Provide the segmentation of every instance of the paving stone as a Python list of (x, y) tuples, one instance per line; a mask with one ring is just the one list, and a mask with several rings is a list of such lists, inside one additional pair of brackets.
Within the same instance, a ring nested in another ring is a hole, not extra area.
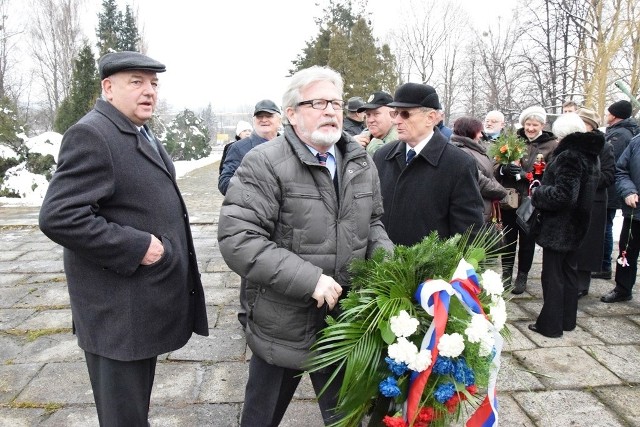
[(179, 365), (169, 362), (157, 363), (156, 374), (151, 398), (152, 402), (169, 404), (193, 402), (197, 396), (204, 372), (204, 368), (199, 363), (182, 363)]
[(288, 407), (282, 422), (280, 423), (280, 427), (298, 427), (302, 426), (309, 427), (322, 427), (324, 424), (317, 401), (292, 401)]
[(71, 309), (60, 309), (58, 310), (47, 310), (35, 313), (35, 314), (15, 327), (18, 329), (23, 330), (34, 330), (58, 328), (71, 328), (72, 324)]
[(49, 251), (58, 253), (62, 255), (62, 250), (61, 246), (55, 243), (46, 237), (47, 236), (42, 235), (41, 238), (31, 241), (26, 242), (16, 248), (16, 250), (34, 252)]
[(205, 288), (204, 291), (207, 304), (218, 305), (227, 305), (233, 303), (239, 304), (239, 293), (238, 289), (232, 288)]
[(215, 363), (225, 361), (241, 361), (244, 357), (244, 351), (246, 344), (244, 334), (240, 331), (232, 331), (220, 329), (210, 329), (210, 335), (206, 337), (194, 335), (185, 346), (178, 350), (171, 352), (169, 358), (171, 360), (204, 361)]
[(578, 426), (601, 427), (626, 427), (613, 412), (603, 405), (594, 395), (585, 391), (563, 390), (555, 390), (535, 393), (525, 393), (517, 392), (512, 396), (538, 426)]
[(579, 323), (575, 330), (563, 333), (563, 336), (559, 338), (549, 338), (528, 329), (528, 325), (533, 322), (528, 321), (526, 322), (515, 322), (515, 326), (532, 341), (537, 345), (541, 347), (570, 346), (575, 346), (591, 344), (602, 344), (603, 342), (584, 330)]
[[(60, 272), (49, 273), (31, 274), (27, 277), (24, 283), (27, 284), (42, 284), (59, 283), (66, 284), (66, 276), (64, 275), (64, 271), (61, 270)], [(62, 267), (62, 262), (60, 259), (60, 263)]]
[(214, 257), (211, 261), (210, 260), (206, 266), (205, 271), (208, 272), (218, 272), (231, 271), (231, 270), (227, 265), (222, 257), (218, 257)]
[(29, 252), (24, 251), (12, 250), (13, 251), (3, 250), (1, 251), (0, 252), (0, 262), (7, 261), (14, 261), (16, 260), (22, 256), (28, 253)]
[(506, 302), (507, 318), (510, 322), (516, 320), (529, 319), (533, 318), (531, 314), (525, 310), (519, 305), (510, 301)]
[(20, 409), (0, 407), (0, 427), (31, 427), (39, 425), (40, 420), (44, 419), (45, 410), (37, 408)]
[[(24, 338), (17, 336), (9, 334), (2, 333), (0, 336), (0, 364), (11, 364), (17, 361), (15, 360), (21, 352), (23, 348), (24, 344), (23, 345)], [(20, 360), (17, 362), (21, 363), (24, 361)]]
[(636, 345), (604, 345), (600, 346), (587, 346), (583, 348), (587, 353), (591, 354), (593, 358), (602, 364), (616, 375), (623, 381), (629, 383), (640, 383), (640, 370), (637, 368), (640, 367), (640, 346)]
[(512, 396), (503, 394), (499, 392), (499, 400), (498, 423), (499, 426), (537, 427), (522, 409), (517, 401)]
[(13, 400), (38, 372), (42, 368), (42, 364), (36, 364), (20, 363), (22, 364), (0, 365), (0, 403), (6, 404), (12, 402)]
[(237, 316), (239, 308), (240, 308), (239, 304), (234, 304), (232, 305), (228, 305), (220, 306), (220, 310), (217, 323), (216, 324), (216, 328), (230, 328), (236, 330), (242, 331), (242, 328)]
[(61, 246), (56, 248), (47, 250), (28, 251), (26, 252), (15, 261), (20, 262), (36, 260), (59, 260), (63, 252)]
[(531, 373), (510, 355), (503, 352), (501, 362), (500, 370), (498, 375), (497, 388), (500, 393), (508, 391), (524, 390), (528, 391), (545, 389), (545, 387), (534, 374)]
[[(640, 426), (640, 405), (636, 404), (640, 401), (640, 388), (636, 386), (621, 386), (617, 387), (603, 388), (594, 390), (595, 394), (616, 413), (618, 417), (626, 420), (629, 426)], [(636, 371), (638, 365), (635, 366)]]
[(34, 309), (2, 309), (0, 312), (0, 330), (14, 329), (18, 325), (22, 323), (36, 312)]
[(244, 397), (244, 391), (248, 375), (249, 364), (245, 362), (222, 362), (208, 366), (205, 372), (202, 388), (198, 397), (198, 401), (210, 403), (238, 403), (243, 401)]
[(11, 308), (15, 306), (17, 302), (21, 300), (28, 295), (31, 291), (24, 286), (14, 286), (10, 287), (6, 286), (4, 287), (0, 287), (0, 309), (7, 308)]
[(6, 286), (10, 286), (21, 283), (23, 281), (28, 277), (28, 275), (16, 273), (4, 273), (0, 275), (0, 286), (4, 287)]
[(203, 287), (213, 289), (224, 289), (227, 281), (229, 280), (229, 273), (224, 272), (220, 273), (201, 273), (201, 280), (203, 284)]
[(586, 352), (578, 347), (573, 346), (569, 347), (556, 347), (512, 352), (515, 359), (532, 373), (538, 376), (541, 383), (551, 389), (572, 389), (603, 386), (618, 385), (622, 382), (608, 370), (595, 360)]
[(50, 335), (42, 336), (33, 341), (25, 343), (23, 349), (19, 356), (20, 363), (42, 363), (53, 362), (76, 361), (84, 361), (84, 351), (78, 347), (76, 337), (69, 332)]
[(152, 402), (150, 413), (150, 422), (153, 427), (192, 427), (196, 426), (219, 427), (236, 427), (239, 425), (241, 406), (240, 404), (192, 404), (181, 407), (166, 407), (156, 405)]
[(70, 304), (68, 291), (66, 283), (54, 283), (56, 282), (40, 285), (29, 290), (28, 294), (23, 297), (15, 306), (21, 308), (34, 307), (59, 307), (64, 306), (69, 307)]
[(640, 342), (640, 325), (621, 317), (598, 318), (592, 317), (591, 318), (579, 319), (578, 322), (581, 327), (590, 331), (595, 336), (605, 343), (610, 344), (632, 344)]
[(526, 349), (537, 348), (537, 345), (533, 342), (524, 334), (517, 328), (512, 325), (507, 324), (506, 326), (510, 332), (510, 336), (506, 338), (504, 343), (503, 352), (508, 352), (516, 350), (522, 350)]
[(582, 307), (585, 312), (594, 317), (604, 317), (606, 318), (614, 316), (627, 315), (636, 314), (636, 315), (640, 314), (640, 306), (632, 303), (634, 301), (628, 302), (607, 304), (609, 303), (602, 303), (599, 299), (601, 295), (597, 294), (589, 304)]
[(63, 363), (48, 363), (24, 389), (15, 400), (18, 403), (31, 403), (44, 404), (48, 403), (67, 404), (89, 404), (93, 403), (93, 396), (85, 362), (65, 362)]
[(67, 406), (58, 410), (39, 425), (41, 427), (77, 427), (98, 426), (99, 424), (98, 418), (95, 406), (91, 405), (74, 405), (72, 406)]

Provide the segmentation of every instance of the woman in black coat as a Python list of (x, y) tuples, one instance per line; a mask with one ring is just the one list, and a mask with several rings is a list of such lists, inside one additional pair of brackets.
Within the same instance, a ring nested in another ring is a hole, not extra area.
[(578, 115), (572, 113), (560, 116), (553, 125), (553, 132), (560, 140), (558, 147), (554, 150), (551, 162), (547, 164), (541, 186), (536, 188), (532, 196), (532, 203), (540, 213), (541, 222), (535, 242), (543, 248), (542, 282), (543, 294), (543, 307), (535, 323), (529, 325), (529, 329), (551, 338), (563, 336), (563, 331), (572, 331), (576, 325), (578, 293), (577, 250), (585, 236), (589, 225), (593, 202), (599, 178), (598, 156), (604, 145), (604, 136), (586, 131), (585, 125)]
[[(599, 156), (599, 180), (592, 208), (590, 224), (586, 235), (578, 250), (578, 298), (588, 295), (591, 281), (591, 272), (600, 272), (604, 249), (605, 231), (607, 216), (608, 187), (615, 183), (615, 176), (616, 168), (612, 143), (606, 142)], [(600, 120), (599, 116), (595, 111), (584, 108), (580, 108), (577, 112), (585, 124), (587, 131), (601, 135), (604, 139), (604, 134), (598, 129)]]

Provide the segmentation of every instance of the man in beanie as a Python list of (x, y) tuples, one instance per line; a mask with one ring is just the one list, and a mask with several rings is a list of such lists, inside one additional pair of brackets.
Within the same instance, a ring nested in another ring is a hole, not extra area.
[(483, 203), (478, 184), (478, 170), (474, 159), (452, 144), (441, 134), (436, 125), (440, 120), (438, 95), (433, 87), (423, 84), (405, 83), (396, 90), (393, 101), (387, 105), (394, 108), (391, 114), (398, 133), (398, 140), (384, 145), (374, 155), (374, 161), (379, 171), (384, 208), (382, 220), (389, 236), (395, 244), (412, 245), (418, 242), (435, 230), (441, 238), (447, 238), (459, 233), (464, 233), (471, 228), (477, 232), (483, 223)]
[(208, 336), (208, 325), (203, 291), (186, 208), (176, 181), (175, 169), (170, 157), (147, 126), (157, 102), (158, 74), (165, 71), (165, 65), (137, 52), (117, 52), (104, 55), (99, 61), (102, 93), (94, 108), (64, 133), (57, 167), (40, 210), (39, 225), (44, 234), (64, 247), (64, 265), (69, 292), (74, 331), (80, 347), (84, 350), (100, 425), (146, 427), (157, 356), (180, 348), (185, 345), (193, 333)]
[(364, 116), (363, 112), (358, 112), (358, 109), (364, 105), (364, 100), (360, 97), (350, 97), (347, 102), (347, 113), (343, 121), (343, 131), (352, 136), (360, 134), (366, 127), (364, 121)]
[(376, 91), (368, 98), (367, 103), (360, 107), (357, 111), (365, 113), (367, 130), (355, 137), (356, 141), (362, 146), (366, 148), (367, 152), (371, 155), (387, 142), (395, 141), (397, 138), (397, 131), (390, 114), (394, 110), (387, 105), (393, 101), (392, 95), (382, 91)]
[(220, 164), (220, 171), (218, 183), (218, 189), (224, 195), (226, 194), (230, 181), (243, 158), (250, 150), (258, 145), (274, 138), (278, 135), (278, 130), (281, 124), (281, 112), (277, 105), (272, 101), (267, 98), (258, 102), (255, 106), (253, 117), (254, 125), (254, 131), (246, 138), (240, 141), (233, 143), (223, 155)]
[[(610, 105), (605, 115), (605, 119), (607, 126), (605, 133), (605, 140), (613, 146), (614, 157), (617, 164), (617, 162), (633, 137), (640, 132), (640, 128), (635, 119), (631, 117), (632, 111), (632, 106), (630, 102), (625, 100), (621, 100)], [(616, 190), (614, 184), (609, 188), (607, 196), (607, 219), (605, 231), (605, 238), (601, 271), (592, 273), (592, 278), (604, 279), (608, 280), (612, 278), (612, 267), (611, 267), (613, 248), (613, 222), (617, 210), (623, 208), (623, 203)]]

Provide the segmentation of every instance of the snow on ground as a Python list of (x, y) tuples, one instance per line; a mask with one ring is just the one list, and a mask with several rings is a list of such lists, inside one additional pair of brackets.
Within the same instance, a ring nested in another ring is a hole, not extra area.
[[(46, 192), (48, 184), (44, 176), (30, 173), (24, 169), (24, 163), (8, 170), (6, 176), (5, 185), (13, 189), (24, 197), (18, 198), (0, 197), (0, 206), (40, 206)], [(30, 152), (36, 152), (44, 155), (49, 154), (53, 155), (56, 162), (60, 146), (62, 135), (54, 132), (47, 132), (43, 134), (29, 139), (26, 143)], [(203, 167), (220, 160), (222, 153), (222, 147), (214, 147), (210, 155), (206, 158), (190, 161), (178, 161), (174, 162), (177, 179), (181, 178), (193, 170)], [(7, 157), (12, 155), (6, 148), (5, 152), (1, 152), (0, 155)]]

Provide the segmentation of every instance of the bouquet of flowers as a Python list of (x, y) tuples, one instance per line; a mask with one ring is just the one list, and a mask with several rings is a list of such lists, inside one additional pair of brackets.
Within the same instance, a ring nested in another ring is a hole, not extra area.
[(506, 132), (490, 145), (487, 151), (488, 155), (500, 164), (508, 164), (519, 161), (527, 152), (527, 147), (524, 141), (515, 132)]
[(307, 368), (311, 371), (335, 367), (334, 378), (344, 372), (337, 410), (344, 418), (333, 426), (345, 427), (358, 425), (367, 413), (371, 414), (370, 424), (391, 427), (411, 427), (444, 426), (457, 419), (468, 409), (476, 409), (467, 426), (497, 425), (497, 404), (495, 387), (506, 320), (504, 289), (500, 275), (485, 267), (496, 265), (495, 238), (491, 233), (481, 233), (470, 243), (468, 235), (441, 240), (435, 232), (412, 247), (398, 246), (390, 257), (380, 251), (370, 260), (354, 262), (352, 266), (353, 283), (349, 295), (341, 302), (342, 314), (335, 320), (330, 319), (314, 347), (317, 352)]

